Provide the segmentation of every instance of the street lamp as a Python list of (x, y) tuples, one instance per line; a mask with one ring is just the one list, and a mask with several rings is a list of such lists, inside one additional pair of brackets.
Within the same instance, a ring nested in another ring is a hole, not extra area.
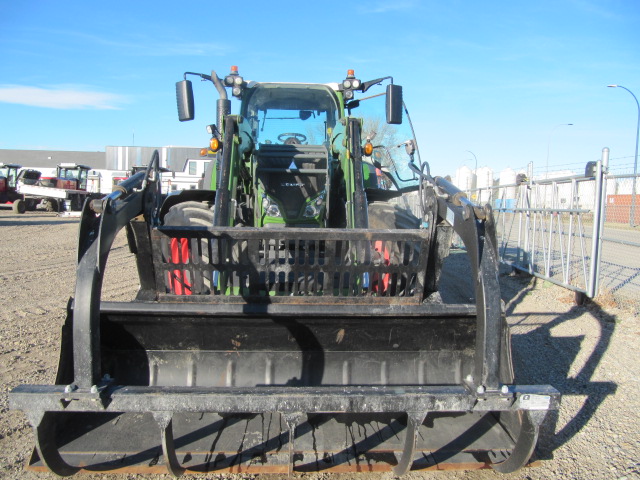
[(636, 137), (635, 154), (632, 187), (631, 209), (630, 214), (630, 225), (635, 228), (635, 217), (636, 195), (636, 191), (638, 152), (638, 141), (640, 134), (640, 105), (637, 98), (629, 89), (621, 85), (614, 85), (608, 85), (608, 87), (613, 88), (621, 88), (625, 90), (630, 93), (633, 97), (635, 101), (638, 108), (638, 117)]
[(555, 125), (552, 129), (549, 134), (547, 149), (546, 168), (546, 176), (548, 179), (549, 175), (549, 163), (550, 145), (551, 137), (553, 133), (558, 127), (563, 126), (573, 126), (573, 124), (571, 123), (564, 123), (566, 124), (561, 124)]
[(475, 160), (475, 167), (474, 172), (477, 176), (477, 159), (476, 155), (472, 152), (467, 150), (466, 152), (471, 153), (473, 156)]

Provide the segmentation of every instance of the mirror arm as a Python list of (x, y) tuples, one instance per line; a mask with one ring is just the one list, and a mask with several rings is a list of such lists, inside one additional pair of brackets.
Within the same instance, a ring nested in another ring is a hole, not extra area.
[(389, 76), (385, 77), (384, 77), (373, 80), (368, 81), (361, 84), (360, 91), (365, 92), (370, 88), (375, 85), (380, 84), (386, 79), (390, 79), (392, 85), (393, 83), (393, 77)]
[(205, 74), (193, 72), (185, 72), (184, 75), (184, 80), (186, 80), (187, 75), (193, 75), (198, 76), (202, 78), (202, 80), (205, 80), (212, 81), (212, 80), (211, 76)]

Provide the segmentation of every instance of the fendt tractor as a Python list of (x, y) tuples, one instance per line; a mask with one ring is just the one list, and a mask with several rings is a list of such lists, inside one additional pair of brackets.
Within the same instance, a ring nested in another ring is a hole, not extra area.
[[(320, 84), (247, 82), (234, 67), (226, 77), (187, 72), (176, 87), (180, 121), (194, 119), (193, 75), (213, 84), (219, 94), (215, 124), (209, 124), (211, 161), (202, 188), (162, 194), (157, 151), (145, 169), (122, 182), (110, 196), (84, 204), (80, 225), (76, 288), (63, 329), (60, 364), (55, 385), (22, 385), (10, 392), (11, 407), (25, 411), (34, 431), (36, 446), (28, 467), (68, 475), (79, 471), (156, 473), (233, 472), (266, 473), (319, 472), (364, 472), (456, 468), (490, 468), (509, 473), (530, 462), (545, 415), (559, 407), (560, 393), (552, 387), (515, 384), (508, 328), (500, 296), (495, 229), (490, 206), (476, 206), (448, 181), (430, 173), (429, 165), (421, 160), (400, 87), (390, 76), (362, 82), (351, 72), (339, 83)], [(114, 238), (123, 227), (136, 260), (140, 286), (134, 302), (102, 301), (103, 274)], [(454, 232), (464, 241), (470, 262), (469, 273), (475, 289), (475, 304), (445, 303), (437, 288)], [(227, 88), (239, 102), (239, 113), (232, 114)]]

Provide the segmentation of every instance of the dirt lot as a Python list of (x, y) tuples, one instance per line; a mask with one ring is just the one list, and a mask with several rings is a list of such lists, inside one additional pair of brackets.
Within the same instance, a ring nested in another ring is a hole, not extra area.
[[(551, 384), (563, 393), (561, 411), (549, 417), (537, 453), (543, 465), (508, 475), (499, 475), (492, 471), (413, 473), (406, 478), (442, 479), (623, 479), (640, 478), (640, 403), (639, 399), (640, 325), (637, 313), (605, 302), (579, 307), (572, 304), (573, 296), (563, 289), (509, 274), (501, 272), (502, 293), (512, 327), (516, 382), (523, 384)], [(7, 393), (21, 383), (42, 384), (53, 383), (57, 364), (60, 333), (68, 298), (74, 293), (77, 220), (36, 212), (18, 216), (6, 209), (0, 212), (0, 244), (3, 259), (0, 266), (0, 376), (2, 387), (0, 398), (0, 478), (56, 478), (51, 474), (36, 474), (22, 470), (33, 446), (32, 432), (23, 413), (8, 410)], [(132, 258), (121, 234), (110, 257), (104, 291), (107, 299), (124, 300), (131, 299), (138, 285)], [(444, 288), (453, 296), (453, 286), (465, 278), (466, 270), (460, 254), (453, 254)], [(356, 475), (334, 475), (335, 479), (364, 478)], [(392, 474), (370, 475), (365, 478), (392, 478)], [(318, 479), (330, 477), (324, 474), (304, 476)], [(105, 476), (101, 478), (129, 478), (124, 476)]]

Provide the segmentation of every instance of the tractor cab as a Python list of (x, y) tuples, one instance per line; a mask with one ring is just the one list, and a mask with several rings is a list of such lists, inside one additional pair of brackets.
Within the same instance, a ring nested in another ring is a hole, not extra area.
[(18, 172), (22, 165), (14, 164), (8, 164), (0, 163), (0, 194), (5, 194), (10, 191), (14, 191), (15, 190), (18, 174)]
[(329, 154), (331, 133), (340, 117), (339, 100), (333, 90), (325, 85), (297, 84), (253, 83), (248, 86), (242, 99), (241, 114), (244, 120), (239, 129), (251, 142), (253, 148), (249, 167), (254, 184), (253, 208), (255, 213), (254, 224), (261, 226), (284, 226), (313, 227), (326, 226), (326, 199), (330, 187), (329, 180), (338, 163)]
[(18, 191), (18, 184), (35, 184), (40, 177), (40, 172), (32, 169), (23, 169), (21, 165), (17, 164), (8, 164), (0, 163), (0, 204), (12, 204), (13, 208), (16, 213), (24, 213), (26, 208), (32, 209), (36, 207), (31, 202), (24, 203), (22, 194)]
[(53, 180), (54, 184), (53, 187), (69, 190), (86, 190), (87, 188), (88, 173), (91, 167), (85, 165), (81, 165), (73, 163), (62, 163), (57, 166), (56, 179)]
[(19, 172), (21, 168), (21, 165), (0, 163), (0, 204), (13, 203), (20, 198), (20, 194), (18, 193), (16, 188), (19, 177)]
[(252, 139), (256, 145), (266, 144), (305, 145), (328, 145), (330, 132), (340, 118), (339, 101), (334, 91), (328, 85), (305, 84), (252, 83), (248, 85), (242, 99), (241, 114), (248, 122)]
[[(349, 70), (345, 79), (340, 82), (323, 84), (279, 83), (245, 81), (238, 73), (237, 67), (233, 67), (223, 81), (214, 75), (188, 73), (213, 82), (222, 97), (218, 102), (218, 125), (209, 125), (208, 130), (212, 137), (208, 154), (217, 154), (209, 177), (205, 176), (205, 184), (226, 202), (226, 191), (219, 189), (221, 180), (231, 196), (236, 196), (236, 211), (240, 213), (240, 222), (234, 212), (225, 213), (223, 223), (262, 227), (321, 227), (338, 228), (353, 227), (366, 228), (366, 198), (361, 186), (368, 180), (370, 171), (361, 152), (362, 119), (350, 117), (351, 110), (374, 104), (379, 110), (374, 118), (364, 120), (365, 125), (376, 126), (380, 115), (385, 128), (375, 128), (381, 133), (376, 140), (394, 141), (401, 135), (386, 134), (402, 124), (402, 86), (394, 85), (391, 76), (364, 82), (355, 77), (353, 70)], [(192, 83), (186, 79), (176, 85), (180, 121), (194, 118)], [(390, 78), (391, 82), (384, 91), (355, 100), (355, 92), (363, 93)], [(240, 101), (239, 115), (230, 115), (231, 102), (227, 98), (225, 88), (231, 88), (231, 94)], [(227, 133), (231, 133), (235, 139), (226, 149), (222, 145), (224, 137), (231, 138)], [(234, 132), (228, 132), (226, 123), (231, 118)], [(417, 188), (418, 178), (413, 174), (411, 188)], [(402, 188), (394, 187), (393, 197), (401, 194)], [(410, 130), (408, 139), (415, 145)]]

